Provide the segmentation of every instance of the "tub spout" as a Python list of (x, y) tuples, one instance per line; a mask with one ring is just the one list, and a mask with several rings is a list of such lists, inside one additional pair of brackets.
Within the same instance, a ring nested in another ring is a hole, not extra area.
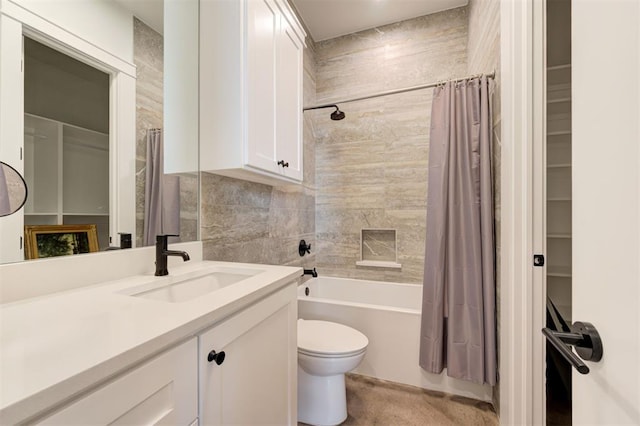
[(304, 269), (303, 274), (304, 275), (312, 275), (313, 278), (318, 277), (318, 273), (316, 271), (315, 267), (312, 269)]

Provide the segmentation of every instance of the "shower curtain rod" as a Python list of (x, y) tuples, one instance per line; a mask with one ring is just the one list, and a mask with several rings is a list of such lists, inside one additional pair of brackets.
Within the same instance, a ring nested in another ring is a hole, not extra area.
[(338, 104), (352, 102), (396, 94), (425, 89), (434, 87), (449, 82), (457, 82), (474, 78), (480, 77), (484, 75), (488, 78), (495, 78), (495, 71), (490, 74), (480, 74), (447, 80), (443, 80), (436, 82), (415, 86), (381, 92), (370, 95), (340, 100), (325, 104), (308, 107), (304, 107), (303, 111), (314, 109), (329, 107)]

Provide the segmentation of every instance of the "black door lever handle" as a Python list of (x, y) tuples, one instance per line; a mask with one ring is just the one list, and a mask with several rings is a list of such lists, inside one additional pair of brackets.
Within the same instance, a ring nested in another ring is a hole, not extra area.
[[(543, 327), (542, 332), (549, 341), (559, 352), (576, 370), (582, 374), (589, 374), (589, 368), (584, 364), (583, 360), (597, 362), (601, 360), (603, 353), (602, 341), (599, 334), (596, 329), (592, 324), (585, 322), (576, 322), (571, 326), (572, 332), (562, 332)], [(571, 346), (575, 346), (578, 356), (572, 351)]]

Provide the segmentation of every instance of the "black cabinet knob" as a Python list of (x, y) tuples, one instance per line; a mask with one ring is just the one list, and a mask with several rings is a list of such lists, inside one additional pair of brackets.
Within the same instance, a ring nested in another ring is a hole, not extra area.
[(285, 160), (281, 160), (277, 162), (277, 164), (282, 166), (285, 167), (289, 167), (289, 163), (284, 161)]
[(215, 350), (211, 350), (213, 351), (209, 352), (207, 359), (209, 363), (215, 361), (217, 365), (221, 365), (224, 361), (226, 355), (224, 351), (222, 351), (218, 353), (217, 354)]

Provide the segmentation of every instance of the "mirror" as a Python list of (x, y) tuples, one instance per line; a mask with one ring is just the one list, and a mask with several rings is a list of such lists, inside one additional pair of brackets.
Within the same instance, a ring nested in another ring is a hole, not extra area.
[[(30, 0), (12, 0), (22, 7), (20, 15), (14, 8), (0, 6), (0, 18), (10, 17), (11, 25), (3, 25), (3, 42), (0, 52), (1, 63), (11, 63), (25, 46), (25, 86), (15, 89), (0, 81), (0, 95), (3, 106), (15, 104), (15, 111), (0, 111), (2, 123), (15, 123), (16, 129), (2, 134), (16, 134), (15, 146), (20, 148), (26, 180), (29, 184), (29, 196), (22, 214), (24, 223), (0, 220), (0, 232), (5, 236), (16, 234), (16, 239), (23, 235), (23, 225), (97, 225), (100, 251), (119, 245), (119, 233), (132, 234), (134, 247), (145, 246), (145, 229), (152, 235), (147, 241), (154, 240), (155, 233), (180, 234), (178, 241), (198, 240), (199, 175), (198, 170), (198, 0), (162, 1), (117, 0), (106, 2), (69, 1), (55, 4)], [(178, 167), (149, 150), (159, 134), (166, 157), (176, 158), (175, 152), (194, 153), (184, 157)], [(0, 263), (21, 261), (24, 254), (2, 249)], [(151, 211), (164, 218), (155, 229), (148, 230)], [(163, 203), (154, 206), (147, 194), (163, 192)], [(164, 172), (153, 182), (161, 187), (149, 188), (151, 179), (163, 168)], [(196, 112), (176, 119), (176, 111)], [(79, 103), (83, 101), (99, 101), (100, 105)], [(5, 82), (22, 80), (8, 75)], [(103, 87), (108, 89), (95, 89), (97, 79)], [(75, 62), (75, 69), (65, 68)], [(25, 123), (21, 130), (17, 123)]]
[(21, 174), (15, 169), (9, 165), (3, 162), (0, 162), (0, 217), (7, 216), (16, 212), (25, 204), (27, 197), (27, 186), (25, 181)]

